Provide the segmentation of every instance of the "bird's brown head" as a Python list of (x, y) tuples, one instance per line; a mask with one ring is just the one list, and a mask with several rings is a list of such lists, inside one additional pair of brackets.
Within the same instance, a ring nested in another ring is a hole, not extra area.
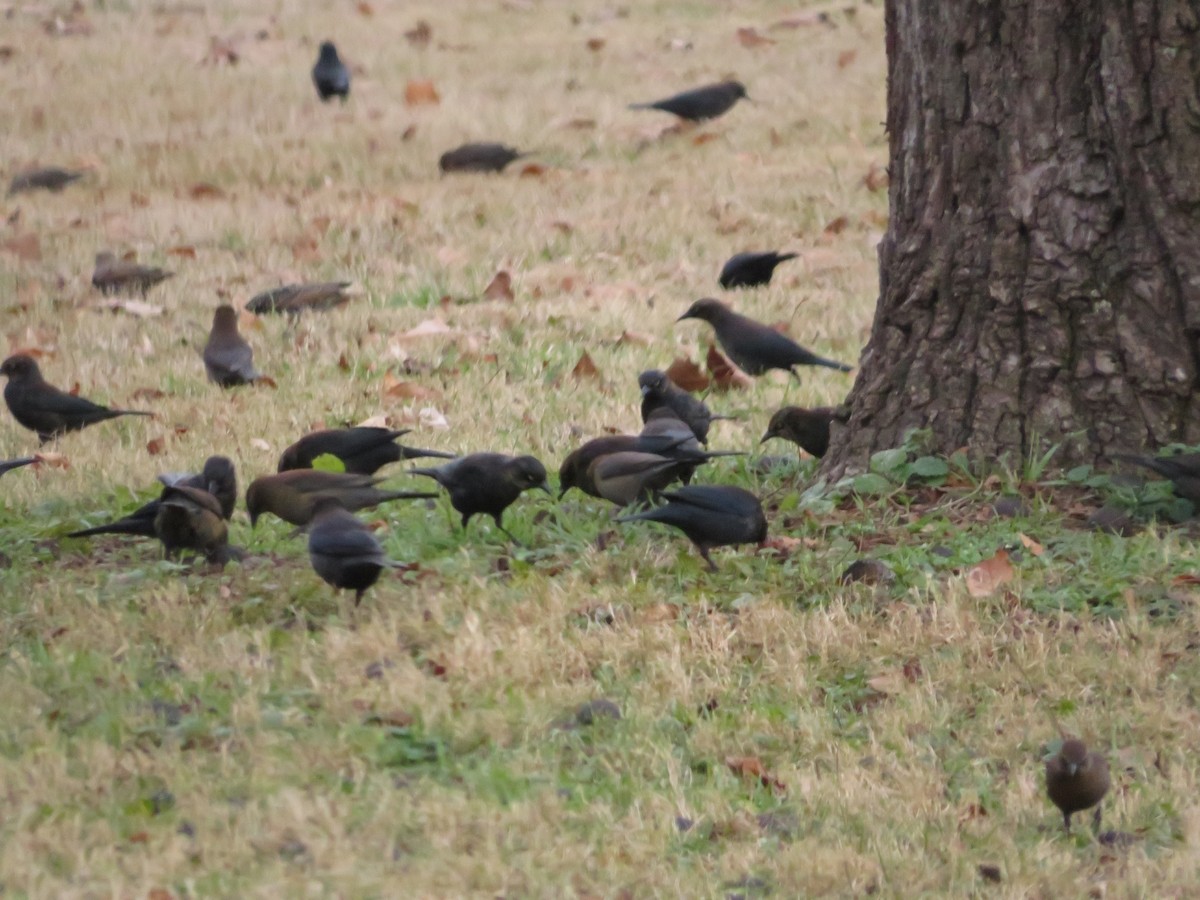
[(7, 376), (11, 381), (40, 380), (41, 376), (37, 362), (31, 356), (24, 354), (16, 354), (7, 358), (0, 366), (0, 375)]
[(558, 497), (561, 501), (568, 491), (579, 486), (580, 466), (582, 455), (581, 451), (577, 449), (568, 455), (560, 465), (559, 474), (560, 491)]
[(777, 411), (773, 414), (759, 443), (763, 443), (770, 439), (784, 436), (786, 432), (788, 415), (790, 407), (785, 407)]
[(213, 331), (228, 333), (237, 333), (238, 319), (237, 311), (231, 305), (225, 304), (220, 306), (215, 310), (212, 324)]
[(689, 308), (677, 321), (688, 319), (700, 319), (711, 323), (715, 322), (730, 312), (729, 308), (719, 301), (712, 298), (704, 298), (694, 302)]
[(1059, 752), (1060, 757), (1068, 773), (1072, 776), (1087, 770), (1089, 758), (1088, 750), (1083, 741), (1076, 738), (1069, 738), (1063, 742)]
[(248, 486), (246, 494), (246, 505), (252, 528), (256, 525), (257, 519), (262, 513), (269, 510), (269, 488), (263, 479), (257, 479)]
[(547, 473), (543, 464), (535, 457), (527, 455), (515, 458), (508, 466), (508, 477), (523, 490), (534, 488), (540, 489), (549, 494), (552, 493), (547, 482)]

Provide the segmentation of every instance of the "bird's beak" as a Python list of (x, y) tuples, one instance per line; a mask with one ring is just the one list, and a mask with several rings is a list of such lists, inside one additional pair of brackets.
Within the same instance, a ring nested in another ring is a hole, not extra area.
[(650, 394), (651, 389), (648, 385), (644, 385), (640, 387), (640, 391), (643, 396)]
[(560, 491), (557, 498), (560, 502), (564, 498), (566, 494), (571, 488), (564, 486), (560, 487)]
[(685, 320), (693, 317), (689, 309), (689, 311), (683, 314), (675, 320), (677, 322)]
[(543, 480), (537, 487), (539, 489), (543, 491), (552, 497), (553, 497), (553, 493), (547, 481)]
[(1073, 777), (1078, 773), (1078, 765), (1074, 763), (1068, 763), (1067, 767), (1067, 771), (1070, 776)]
[(760, 440), (760, 444), (765, 442), (775, 436), (769, 431), (764, 434)]

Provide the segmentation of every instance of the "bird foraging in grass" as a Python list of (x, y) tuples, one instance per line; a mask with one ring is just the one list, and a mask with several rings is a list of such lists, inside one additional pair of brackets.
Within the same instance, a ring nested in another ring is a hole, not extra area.
[(457, 455), (447, 452), (410, 447), (398, 443), (396, 439), (410, 432), (410, 429), (395, 430), (378, 427), (357, 426), (349, 428), (320, 430), (307, 434), (284, 450), (279, 461), (277, 472), (312, 468), (314, 460), (323, 455), (331, 455), (341, 460), (347, 473), (371, 475), (384, 465), (402, 460), (422, 458), (435, 458), (454, 459)]
[(453, 508), (462, 515), (462, 525), (465, 530), (471, 518), (477, 514), (491, 515), (498, 529), (515, 542), (515, 537), (502, 526), (502, 513), (527, 490), (535, 488), (550, 494), (546, 471), (543, 464), (533, 456), (509, 456), (504, 454), (483, 452), (462, 457), (435, 468), (414, 468), (409, 472), (432, 478), (448, 491)]
[(698, 122), (718, 117), (728, 111), (741, 99), (749, 99), (745, 88), (739, 81), (726, 81), (692, 89), (652, 102), (630, 104), (630, 109), (653, 109), (671, 113), (686, 121)]
[(718, 570), (708, 551), (717, 547), (749, 543), (762, 543), (767, 538), (767, 524), (764, 511), (757, 497), (744, 489), (732, 486), (692, 485), (661, 494), (666, 504), (616, 519), (620, 522), (650, 521), (662, 523), (679, 529), (690, 539), (712, 572)]
[(728, 289), (762, 286), (769, 284), (776, 266), (785, 261), (795, 258), (798, 254), (790, 252), (785, 253), (771, 252), (749, 252), (736, 254), (727, 261), (720, 272), (718, 280), (721, 287)]
[(114, 294), (124, 291), (136, 291), (144, 296), (150, 288), (167, 279), (173, 277), (174, 273), (160, 268), (144, 266), (116, 258), (112, 252), (105, 251), (96, 254), (92, 282), (93, 286), (105, 294)]
[(834, 407), (820, 407), (808, 409), (794, 406), (787, 406), (776, 411), (772, 416), (760, 443), (764, 443), (773, 438), (782, 438), (795, 444), (816, 458), (822, 458), (828, 450), (830, 436), (831, 424), (837, 412)]
[(1110, 788), (1110, 776), (1108, 763), (1100, 753), (1088, 750), (1084, 742), (1076, 738), (1065, 739), (1058, 752), (1045, 762), (1046, 791), (1049, 797), (1063, 815), (1064, 828), (1069, 834), (1071, 815), (1095, 806), (1094, 827), (1099, 830), (1101, 819), (1101, 802)]
[(336, 497), (324, 496), (316, 501), (308, 531), (308, 550), (312, 567), (321, 578), (337, 590), (347, 589), (355, 591), (355, 605), (359, 604), (367, 589), (374, 585), (384, 569), (394, 565), (387, 557), (382, 547), (368, 526), (343, 507)]

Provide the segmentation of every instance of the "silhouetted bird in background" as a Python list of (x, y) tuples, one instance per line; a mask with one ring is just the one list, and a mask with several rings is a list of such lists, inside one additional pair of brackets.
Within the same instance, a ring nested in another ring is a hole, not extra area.
[(486, 514), (492, 517), (497, 527), (511, 539), (517, 541), (502, 525), (502, 514), (525, 490), (536, 488), (551, 494), (547, 481), (547, 474), (542, 462), (529, 455), (516, 457), (495, 453), (483, 452), (468, 455), (435, 468), (414, 468), (409, 472), (433, 478), (448, 491), (453, 508), (462, 515), (462, 527), (466, 528), (471, 517), (477, 514)]
[(659, 370), (648, 370), (641, 373), (638, 380), (642, 396), (641, 413), (644, 424), (649, 422), (651, 414), (657, 409), (665, 407), (690, 428), (699, 442), (706, 445), (711, 422), (729, 418), (724, 416), (714, 416), (702, 401), (675, 385), (665, 373)]
[(32, 456), (13, 459), (12, 460), (0, 461), (0, 476), (14, 469), (29, 465), (37, 461), (37, 457)]
[(1132, 463), (1151, 470), (1171, 480), (1174, 491), (1179, 497), (1189, 500), (1200, 509), (1200, 453), (1189, 453), (1172, 456), (1159, 457), (1118, 454), (1113, 454), (1111, 458)]
[(219, 501), (206, 490), (175, 484), (164, 489), (154, 521), (154, 532), (161, 542), (168, 557), (179, 557), (184, 550), (194, 550), (203, 555), (208, 562), (226, 562), (231, 557), (227, 550), (227, 527)]
[(320, 46), (318, 59), (312, 70), (312, 78), (318, 94), (322, 102), (326, 102), (333, 96), (341, 97), (343, 104), (349, 95), (351, 78), (349, 70), (340, 59), (335, 45), (329, 41), (325, 41)]
[(654, 109), (671, 113), (682, 119), (695, 122), (716, 118), (728, 111), (740, 99), (749, 99), (744, 86), (738, 81), (728, 81), (695, 88), (654, 102), (630, 104), (630, 109)]
[(385, 502), (404, 499), (435, 499), (437, 493), (384, 490), (375, 486), (384, 479), (364, 475), (308, 469), (297, 469), (255, 479), (247, 488), (246, 503), (253, 527), (261, 514), (269, 512), (297, 527), (307, 526), (312, 517), (316, 502), (322, 496), (333, 496), (348, 511), (370, 508)]
[(275, 313), (284, 313), (294, 316), (306, 311), (323, 311), (335, 308), (349, 302), (350, 296), (346, 290), (351, 287), (352, 282), (335, 282), (295, 284), (286, 285), (257, 294), (246, 305), (246, 309), (256, 315)]
[(770, 284), (775, 267), (782, 262), (795, 258), (797, 253), (772, 252), (749, 252), (736, 254), (727, 261), (721, 270), (718, 281), (721, 287), (728, 289), (760, 286)]
[(712, 571), (718, 568), (709, 555), (711, 549), (722, 546), (763, 542), (767, 535), (767, 523), (761, 503), (752, 493), (738, 487), (700, 485), (683, 487), (661, 495), (667, 504), (617, 519), (618, 522), (650, 521), (669, 525), (682, 531), (693, 543)]
[(107, 408), (49, 385), (43, 378), (36, 361), (28, 355), (19, 354), (8, 357), (0, 366), (0, 374), (8, 378), (4, 393), (4, 398), (12, 414), (21, 425), (36, 432), (41, 442), (45, 443), (66, 432), (78, 430), (93, 424), (124, 415), (152, 416), (150, 412)]
[(174, 273), (160, 268), (144, 266), (135, 263), (117, 259), (112, 252), (105, 251), (96, 254), (92, 282), (93, 286), (105, 294), (114, 294), (123, 291), (136, 291), (144, 296), (151, 287), (173, 276)]
[(73, 171), (55, 167), (46, 167), (27, 170), (16, 174), (11, 180), (8, 192), (9, 196), (28, 191), (40, 189), (57, 193), (62, 191), (69, 184), (82, 178), (86, 173), (82, 171)]
[(250, 345), (238, 332), (238, 313), (231, 305), (221, 305), (215, 311), (208, 341), (201, 352), (209, 381), (226, 388), (250, 384), (262, 377), (253, 364), (253, 351)]
[(513, 161), (529, 154), (520, 152), (513, 148), (499, 143), (468, 143), (444, 153), (439, 160), (439, 169), (443, 172), (501, 172)]
[(350, 428), (320, 430), (305, 435), (283, 451), (278, 464), (278, 472), (311, 468), (316, 458), (328, 454), (341, 460), (347, 473), (371, 475), (384, 465), (402, 460), (431, 457), (435, 458), (454, 459), (456, 454), (410, 447), (397, 443), (396, 439), (410, 432), (410, 429), (393, 430), (384, 428), (359, 426)]
[(145, 537), (154, 537), (156, 533), (154, 525), (166, 487), (174, 486), (200, 489), (209, 493), (217, 500), (222, 518), (228, 521), (232, 516), (237, 501), (237, 482), (234, 464), (227, 456), (211, 456), (206, 460), (201, 473), (181, 476), (160, 475), (159, 479), (164, 485), (164, 490), (159, 497), (143, 505), (128, 515), (110, 523), (69, 533), (66, 537), (76, 538), (107, 534), (124, 534)]
[(1098, 830), (1101, 819), (1100, 803), (1110, 787), (1109, 767), (1103, 756), (1097, 752), (1089, 752), (1082, 740), (1071, 738), (1064, 741), (1059, 752), (1045, 763), (1046, 789), (1049, 797), (1062, 813), (1065, 830), (1069, 833), (1071, 814), (1096, 806), (1094, 825)]
[(713, 326), (718, 343), (731, 360), (748, 374), (758, 376), (772, 369), (785, 370), (798, 377), (793, 368), (799, 365), (823, 366), (846, 372), (851, 370), (851, 366), (821, 357), (804, 348), (771, 327), (734, 312), (718, 300), (706, 298), (696, 301), (677, 321), (696, 319), (707, 321)]
[(786, 406), (773, 413), (760, 444), (772, 438), (782, 438), (793, 443), (813, 456), (819, 458), (824, 457), (829, 445), (831, 424), (835, 416), (835, 408), (831, 407), (805, 408), (793, 406)]
[(338, 590), (346, 589), (355, 591), (355, 604), (359, 603), (367, 589), (374, 585), (383, 569), (392, 565), (370, 528), (344, 508), (333, 496), (322, 496), (315, 503), (308, 536), (308, 550), (312, 567), (323, 580)]

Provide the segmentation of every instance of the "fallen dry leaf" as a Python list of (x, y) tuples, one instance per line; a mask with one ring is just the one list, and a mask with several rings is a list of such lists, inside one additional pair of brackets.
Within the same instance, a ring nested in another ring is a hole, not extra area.
[(458, 334), (452, 329), (442, 319), (434, 317), (423, 321), (416, 326), (397, 336), (393, 339), (401, 341), (417, 339), (433, 336)]
[(135, 400), (146, 401), (151, 401), (161, 399), (166, 396), (165, 392), (159, 389), (153, 388), (139, 388), (131, 394), (131, 398)]
[(888, 187), (889, 183), (889, 178), (887, 168), (876, 163), (872, 163), (863, 179), (864, 184), (871, 192), (877, 192)]
[(420, 410), (418, 416), (418, 421), (422, 427), (431, 428), (439, 430), (448, 430), (450, 427), (449, 423), (445, 416), (437, 409), (433, 407), (425, 407)]
[(484, 299), (495, 301), (506, 301), (510, 302), (514, 300), (511, 276), (506, 270), (499, 270), (484, 290), (483, 295)]
[(547, 169), (544, 165), (531, 162), (522, 166), (518, 173), (518, 177), (525, 178), (531, 178), (540, 177), (546, 173)]
[(736, 36), (738, 43), (747, 48), (754, 48), (762, 46), (776, 44), (775, 40), (762, 36), (754, 27), (743, 27), (737, 29)]
[(706, 365), (712, 377), (712, 385), (715, 390), (724, 391), (735, 389), (748, 389), (753, 386), (753, 378), (740, 369), (727, 357), (716, 348), (715, 344), (710, 343), (706, 358)]
[(69, 459), (62, 453), (46, 451), (44, 452), (35, 453), (36, 465), (45, 465), (52, 468), (58, 468), (65, 469), (70, 468)]
[(411, 29), (404, 32), (404, 36), (411, 45), (418, 48), (424, 48), (430, 43), (432, 36), (432, 29), (428, 22), (424, 20), (419, 20), (417, 24)]
[(705, 132), (699, 134), (692, 138), (693, 145), (700, 146), (717, 139), (718, 135), (710, 132)]
[(1043, 554), (1044, 550), (1043, 546), (1035, 540), (1020, 532), (1019, 539), (1024, 547), (1030, 551), (1035, 557), (1039, 557)]
[(271, 445), (263, 439), (259, 438), (253, 438), (250, 442), (251, 446), (259, 450), (266, 452), (271, 452)]
[(636, 331), (624, 330), (615, 343), (620, 344), (630, 344), (638, 346), (648, 346), (654, 343), (654, 337)]
[(375, 11), (373, 6), (365, 0), (360, 0), (356, 5), (356, 10), (362, 17), (372, 17)]
[(606, 42), (604, 39), (594, 37), (588, 39), (585, 45), (589, 51), (596, 52), (600, 51), (605, 46)]
[(189, 196), (193, 199), (199, 200), (206, 199), (218, 199), (224, 197), (224, 192), (216, 186), (210, 183), (203, 182), (193, 185), (189, 190)]
[(837, 59), (837, 66), (839, 69), (843, 69), (850, 65), (857, 57), (857, 49), (849, 49), (840, 53)]
[(161, 454), (164, 450), (166, 446), (166, 440), (165, 436), (158, 436), (147, 442), (146, 447), (149, 454), (153, 456)]
[(866, 679), (866, 683), (872, 690), (885, 695), (894, 695), (902, 692), (906, 678), (901, 670), (887, 670)]
[(433, 81), (429, 80), (410, 80), (405, 86), (405, 101), (408, 106), (433, 105), (440, 103), (440, 98)]
[(686, 391), (697, 392), (705, 390), (710, 386), (711, 380), (696, 363), (686, 358), (676, 358), (666, 370), (666, 374), (675, 385)]
[(759, 758), (751, 756), (749, 757), (727, 757), (724, 762), (730, 770), (740, 777), (757, 779), (764, 786), (778, 792), (786, 791), (786, 786), (768, 772), (765, 766)]
[(420, 400), (435, 399), (441, 395), (434, 389), (413, 382), (400, 380), (389, 371), (384, 377), (381, 392), (384, 397), (395, 399), (416, 399)]
[(168, 248), (165, 252), (168, 255), (191, 259), (195, 259), (197, 255), (195, 247), (190, 245), (181, 245)]
[(579, 379), (598, 379), (601, 377), (598, 368), (588, 353), (584, 351), (580, 358), (570, 373), (572, 378)]
[(772, 551), (777, 555), (784, 558), (790, 556), (792, 552), (802, 547), (804, 543), (802, 539), (779, 535), (767, 538), (759, 546), (759, 552), (766, 551)]
[(829, 222), (824, 229), (824, 233), (828, 235), (836, 235), (842, 233), (849, 224), (849, 218), (843, 215), (837, 217)]
[(1, 246), (8, 252), (25, 261), (40, 261), (42, 257), (40, 240), (35, 233), (27, 233), (5, 240)]
[(967, 572), (966, 581), (968, 592), (972, 597), (981, 598), (994, 594), (996, 590), (1013, 579), (1015, 573), (1007, 552), (1001, 548), (993, 557), (984, 560), (974, 566)]

